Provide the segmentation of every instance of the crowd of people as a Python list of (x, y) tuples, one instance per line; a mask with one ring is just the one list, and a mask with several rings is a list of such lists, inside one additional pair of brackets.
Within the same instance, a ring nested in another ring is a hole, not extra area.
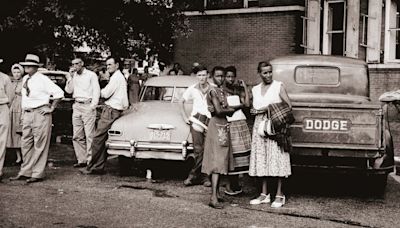
[[(241, 80), (237, 80), (237, 72), (234, 66), (225, 67), (215, 66), (210, 73), (206, 67), (197, 63), (193, 65), (192, 74), (197, 77), (198, 83), (189, 87), (182, 95), (181, 111), (185, 122), (190, 125), (190, 129), (193, 140), (194, 154), (194, 164), (184, 182), (185, 186), (200, 184), (211, 188), (210, 208), (223, 209), (219, 188), (221, 175), (226, 176), (228, 181), (224, 193), (233, 196), (242, 193), (242, 188), (239, 182), (239, 174), (247, 174), (260, 179), (261, 187), (259, 196), (251, 200), (250, 204), (270, 203), (273, 208), (282, 207), (285, 203), (285, 196), (282, 190), (282, 181), (291, 174), (290, 157), (290, 138), (289, 125), (294, 121), (291, 111), (291, 104), (284, 86), (281, 82), (272, 79), (272, 66), (267, 62), (260, 62), (256, 70), (262, 81), (251, 89)], [(38, 182), (44, 180), (51, 135), (52, 113), (64, 95), (63, 90), (47, 77), (39, 72), (40, 61), (38, 55), (28, 54), (24, 61), (11, 67), (13, 81), (6, 75), (0, 75), (0, 182), (1, 180), (6, 148), (15, 151), (20, 170), (10, 181), (24, 180), (28, 183)], [(96, 74), (86, 68), (82, 59), (78, 58), (72, 60), (72, 66), (67, 77), (65, 92), (72, 94), (74, 101), (72, 108), (73, 145), (77, 161), (74, 165), (83, 175), (99, 175), (104, 173), (107, 156), (105, 142), (111, 125), (129, 106), (139, 101), (139, 76), (137, 70), (127, 76), (123, 75), (122, 65), (119, 58), (111, 56), (106, 59), (106, 66), (110, 81), (102, 89)], [(105, 98), (105, 104), (96, 125), (96, 108), (100, 98)], [(248, 127), (245, 114), (249, 110), (255, 117), (252, 133)], [(185, 103), (191, 101), (193, 105), (191, 114), (186, 113)], [(268, 182), (273, 179), (277, 181), (277, 190), (271, 190)], [(176, 65), (173, 69), (176, 75), (182, 74), (180, 66)]]
[[(11, 69), (13, 76), (12, 82), (7, 75), (0, 75), (0, 182), (2, 178), (2, 172), (7, 147), (14, 150), (17, 154), (17, 161), (20, 165), (20, 169), (17, 175), (10, 178), (10, 181), (24, 180), (28, 183), (41, 182), (44, 178), (51, 137), (52, 115), (58, 104), (64, 96), (64, 91), (46, 76), (37, 70), (41, 67), (39, 56), (32, 54), (27, 54), (25, 61), (13, 65)], [(96, 73), (85, 68), (83, 60), (79, 57), (71, 61), (72, 66), (66, 78), (65, 92), (71, 93), (74, 99), (72, 120), (73, 130), (73, 145), (77, 160), (73, 167), (80, 168), (81, 174), (103, 174), (107, 155), (105, 145), (108, 131), (114, 121), (121, 116), (123, 111), (129, 107), (127, 81), (121, 71), (122, 65), (119, 58), (111, 56), (106, 59), (107, 72), (111, 75), (107, 84), (104, 88), (100, 89), (99, 81)], [(105, 104), (96, 128), (96, 109), (100, 98), (105, 98)]]

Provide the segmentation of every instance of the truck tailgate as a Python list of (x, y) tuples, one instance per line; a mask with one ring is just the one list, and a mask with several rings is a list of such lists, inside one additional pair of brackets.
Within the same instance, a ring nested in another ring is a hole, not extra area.
[(381, 135), (382, 113), (380, 105), (376, 104), (334, 104), (312, 103), (293, 103), (293, 110), (296, 121), (291, 127), (292, 139), (294, 148), (299, 147), (317, 148), (344, 149), (375, 150), (381, 147)]

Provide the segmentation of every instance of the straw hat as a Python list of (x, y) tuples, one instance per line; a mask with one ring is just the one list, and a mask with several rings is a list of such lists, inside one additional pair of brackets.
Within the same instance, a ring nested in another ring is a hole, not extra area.
[(20, 65), (25, 66), (38, 66), (39, 68), (40, 64), (41, 66), (39, 56), (32, 54), (27, 54), (24, 62), (20, 62)]

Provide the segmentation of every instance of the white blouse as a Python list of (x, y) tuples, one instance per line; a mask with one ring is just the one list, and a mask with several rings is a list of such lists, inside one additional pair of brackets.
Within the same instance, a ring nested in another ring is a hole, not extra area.
[(262, 83), (259, 84), (252, 89), (253, 101), (253, 108), (257, 110), (260, 110), (267, 106), (271, 104), (283, 102), (282, 101), (280, 97), (280, 93), (282, 82), (274, 80), (273, 81), (267, 91), (263, 96), (261, 92)]

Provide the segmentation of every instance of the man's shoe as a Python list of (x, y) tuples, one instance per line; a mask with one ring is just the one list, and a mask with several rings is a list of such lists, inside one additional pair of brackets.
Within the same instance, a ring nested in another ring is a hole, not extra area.
[(81, 168), (83, 169), (80, 169), (81, 174), (86, 175), (102, 175), (106, 173), (102, 170), (89, 170), (85, 168)]
[(10, 177), (9, 180), (11, 181), (22, 180), (26, 180), (30, 178), (30, 177), (25, 176), (21, 175), (18, 175), (14, 177)]
[(43, 180), (42, 178), (35, 178), (33, 177), (28, 179), (27, 178), (26, 183), (32, 183), (44, 181)]
[(192, 178), (188, 178), (184, 180), (183, 184), (186, 186), (193, 186), (194, 184), (193, 179)]
[(203, 183), (203, 186), (206, 187), (211, 187), (212, 184), (211, 183), (209, 180), (205, 180)]
[(82, 168), (87, 166), (87, 164), (85, 163), (77, 163), (72, 166), (75, 168)]

